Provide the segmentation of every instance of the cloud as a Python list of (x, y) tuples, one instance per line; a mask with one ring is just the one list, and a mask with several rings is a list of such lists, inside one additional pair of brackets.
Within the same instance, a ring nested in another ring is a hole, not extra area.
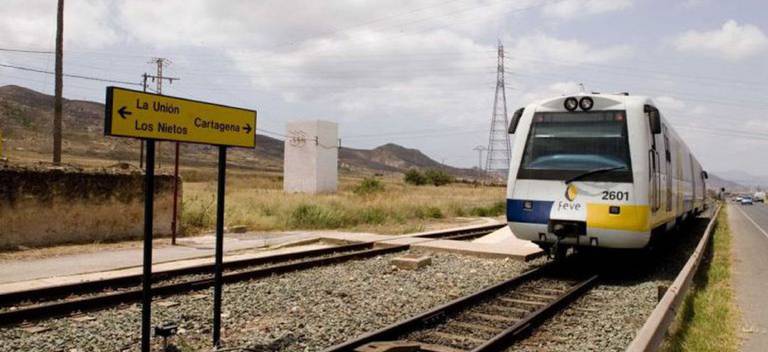
[(562, 64), (572, 65), (601, 63), (613, 61), (630, 57), (634, 51), (633, 47), (625, 44), (601, 48), (592, 46), (582, 41), (573, 39), (562, 39), (541, 33), (531, 34), (512, 41), (509, 47), (511, 67), (519, 71), (540, 71), (553, 65)]
[[(4, 15), (0, 17), (0, 33), (3, 33), (2, 43), (7, 46), (35, 49), (52, 49), (55, 43), (56, 19), (56, 2), (43, 0), (32, 1), (24, 0), (8, 0), (3, 2)], [(65, 2), (64, 25), (64, 33), (65, 47), (72, 48), (96, 48), (116, 42), (118, 38), (118, 34), (109, 22), (111, 12), (108, 5), (101, 1), (89, 0)]]
[(732, 19), (723, 24), (720, 29), (708, 31), (701, 31), (691, 30), (677, 36), (674, 40), (673, 44), (677, 50), (687, 52), (695, 52), (707, 54), (723, 58), (731, 61), (735, 61), (747, 58), (764, 52), (768, 46), (768, 39), (761, 29), (754, 25), (748, 24), (741, 25)]
[(546, 5), (542, 10), (543, 14), (548, 17), (568, 19), (583, 17), (589, 15), (593, 15), (622, 10), (632, 6), (632, 0), (565, 0)]
[[(237, 68), (252, 78), (251, 83), (257, 90), (278, 92), (284, 100), (292, 103), (312, 102), (335, 107), (342, 111), (342, 119), (356, 120), (386, 116), (418, 116), (448, 124), (458, 124), (478, 120), (478, 115), (486, 116), (492, 103), (495, 80), (496, 49), (494, 43), (483, 43), (469, 36), (451, 31), (437, 30), (404, 36), (397, 32), (360, 29), (329, 37), (319, 38), (277, 50), (234, 51), (230, 54)], [(523, 60), (529, 57), (546, 60), (567, 60), (578, 63), (591, 63), (611, 61), (631, 55), (632, 49), (624, 45), (601, 48), (576, 40), (566, 40), (538, 33), (509, 40), (508, 50), (511, 56), (507, 63), (512, 74), (507, 77), (507, 85), (521, 87), (514, 82), (517, 72), (533, 73), (545, 71), (552, 65), (541, 61)], [(541, 96), (558, 95), (578, 85), (572, 82), (569, 87), (555, 85)], [(541, 80), (530, 89), (535, 89), (551, 80)], [(509, 102), (518, 92), (507, 91)], [(525, 96), (519, 103), (531, 101), (532, 96)]]
[(658, 106), (662, 111), (681, 111), (685, 109), (687, 105), (684, 101), (668, 96), (659, 96), (654, 99)]
[(543, 87), (531, 89), (527, 90), (525, 94), (522, 95), (521, 100), (526, 104), (558, 96), (579, 93), (581, 88), (578, 82), (570, 81), (563, 81), (561, 82), (556, 82)]
[(707, 1), (708, 0), (687, 0), (681, 4), (682, 7), (688, 9), (696, 8), (704, 5)]

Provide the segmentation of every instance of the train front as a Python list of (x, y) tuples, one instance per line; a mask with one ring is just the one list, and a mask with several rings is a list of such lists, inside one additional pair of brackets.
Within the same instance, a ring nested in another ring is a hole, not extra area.
[(554, 250), (555, 255), (563, 255), (568, 247), (639, 248), (646, 246), (650, 238), (647, 199), (647, 176), (643, 179), (641, 170), (648, 166), (631, 163), (633, 159), (642, 160), (641, 152), (649, 149), (640, 147), (644, 142), (642, 133), (628, 133), (642, 130), (641, 115), (627, 97), (616, 95), (580, 95), (571, 97), (560, 97), (530, 105), (513, 116), (510, 132), (515, 135), (507, 192), (507, 218), (509, 226), (517, 237), (535, 242), (547, 251)]

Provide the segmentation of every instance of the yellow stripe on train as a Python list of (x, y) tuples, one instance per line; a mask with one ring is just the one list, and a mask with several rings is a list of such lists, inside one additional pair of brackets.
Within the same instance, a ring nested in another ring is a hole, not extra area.
[(621, 205), (619, 214), (611, 214), (609, 210), (611, 205), (607, 204), (587, 204), (587, 227), (594, 228), (643, 232), (649, 230), (649, 206), (645, 205)]

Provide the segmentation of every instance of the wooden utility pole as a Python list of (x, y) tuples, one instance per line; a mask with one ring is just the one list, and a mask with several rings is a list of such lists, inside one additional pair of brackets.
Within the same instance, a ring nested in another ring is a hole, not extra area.
[(53, 164), (61, 164), (62, 144), (62, 91), (63, 83), (62, 79), (63, 63), (63, 24), (64, 0), (58, 0), (57, 17), (56, 47), (55, 62), (55, 91), (54, 110), (53, 133)]

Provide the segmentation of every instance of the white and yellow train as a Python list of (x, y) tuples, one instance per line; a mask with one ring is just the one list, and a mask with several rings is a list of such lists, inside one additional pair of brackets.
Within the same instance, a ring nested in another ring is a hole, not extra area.
[(705, 209), (707, 174), (682, 140), (675, 132), (649, 98), (624, 94), (580, 94), (572, 96), (553, 98), (529, 105), (516, 111), (511, 120), (508, 133), (515, 135), (512, 151), (507, 190), (507, 217), (509, 226), (517, 237), (532, 241), (560, 256), (570, 247), (629, 248), (645, 248), (654, 236), (662, 235), (687, 218), (694, 216)]

